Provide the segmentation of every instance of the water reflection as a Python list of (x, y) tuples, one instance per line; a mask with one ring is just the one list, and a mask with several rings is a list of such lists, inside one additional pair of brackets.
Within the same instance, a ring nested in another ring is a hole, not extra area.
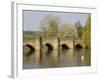
[(59, 50), (44, 51), (41, 52), (37, 50), (30, 55), (31, 56), (24, 55), (23, 60), (23, 69), (27, 69), (42, 68), (47, 68), (62, 67), (68, 67), (83, 66), (90, 66), (91, 60), (90, 49), (77, 49), (73, 50), (75, 49), (71, 49), (65, 50), (61, 49), (60, 51), (59, 49), (60, 52), (57, 51)]
[(58, 60), (57, 62), (58, 58), (58, 51), (57, 50), (53, 50), (48, 53), (46, 52), (47, 53), (43, 53), (41, 64), (40, 68), (41, 66), (42, 68), (45, 67), (45, 68), (52, 67), (56, 67)]

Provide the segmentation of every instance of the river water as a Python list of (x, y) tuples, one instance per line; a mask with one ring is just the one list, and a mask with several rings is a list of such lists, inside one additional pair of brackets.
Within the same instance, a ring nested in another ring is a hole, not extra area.
[(38, 50), (34, 52), (30, 52), (30, 54), (28, 55), (23, 54), (23, 69), (34, 69), (38, 68), (36, 69), (43, 68), (50, 68), (65, 67), (75, 67), (86, 66), (90, 66), (91, 64), (91, 56), (90, 49), (78, 49), (72, 50), (74, 49), (70, 49), (66, 50), (61, 50), (57, 51), (59, 50), (45, 51), (41, 51), (43, 52), (38, 51)]

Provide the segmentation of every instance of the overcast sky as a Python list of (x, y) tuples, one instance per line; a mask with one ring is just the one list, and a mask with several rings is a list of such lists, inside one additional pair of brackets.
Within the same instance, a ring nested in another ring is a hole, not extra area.
[(35, 31), (39, 31), (39, 26), (41, 21), (45, 16), (49, 15), (53, 15), (59, 17), (60, 21), (62, 22), (60, 23), (70, 23), (74, 25), (77, 21), (81, 21), (79, 22), (84, 26), (86, 22), (87, 18), (89, 14), (87, 13), (69, 13), (65, 12), (67, 13), (63, 12), (54, 12), (40, 11), (34, 11), (24, 10), (23, 13), (23, 19), (24, 23), (23, 21), (24, 29), (23, 27), (24, 31), (30, 31), (28, 30)]

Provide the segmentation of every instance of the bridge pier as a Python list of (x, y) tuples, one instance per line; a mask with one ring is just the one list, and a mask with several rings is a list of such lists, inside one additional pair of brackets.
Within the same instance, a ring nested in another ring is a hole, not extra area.
[(73, 49), (75, 49), (75, 38), (73, 38)]
[(39, 40), (40, 38), (40, 62), (42, 59), (42, 37), (40, 36)]
[(58, 36), (58, 56), (60, 56), (60, 38)]

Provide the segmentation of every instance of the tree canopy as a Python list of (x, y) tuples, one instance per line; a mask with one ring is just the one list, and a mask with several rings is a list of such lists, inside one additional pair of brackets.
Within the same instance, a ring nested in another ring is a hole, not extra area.
[(90, 46), (91, 42), (91, 16), (88, 16), (85, 26), (83, 30), (82, 39), (84, 43), (86, 48), (91, 48), (91, 44)]
[(40, 25), (40, 30), (45, 33), (45, 36), (56, 36), (58, 32), (59, 18), (56, 16), (52, 15), (48, 15), (46, 16), (41, 20)]
[(63, 25), (59, 28), (60, 36), (64, 37), (71, 36), (77, 36), (77, 30), (76, 29), (72, 24), (68, 23), (63, 23), (65, 24), (61, 24)]

